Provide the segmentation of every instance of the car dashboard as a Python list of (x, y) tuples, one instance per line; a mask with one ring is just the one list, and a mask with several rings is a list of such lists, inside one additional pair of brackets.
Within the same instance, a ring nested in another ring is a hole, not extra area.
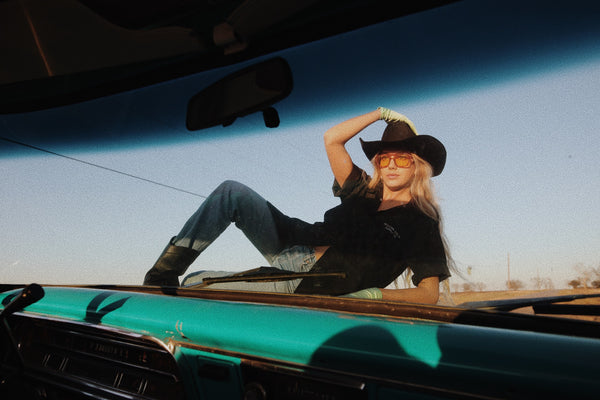
[[(378, 399), (407, 398), (505, 398), (575, 395), (581, 398), (592, 397), (598, 389), (596, 360), (600, 354), (600, 341), (594, 335), (597, 324), (584, 321), (570, 321), (566, 325), (581, 336), (528, 331), (526, 324), (519, 330), (484, 325), (486, 318), (509, 321), (537, 321), (545, 331), (553, 320), (564, 327), (566, 321), (534, 316), (508, 317), (508, 313), (461, 310), (447, 307), (403, 304), (381, 304), (391, 313), (387, 316), (364, 300), (335, 299), (339, 309), (323, 309), (321, 300), (289, 295), (243, 294), (214, 290), (209, 294), (186, 297), (184, 289), (164, 290), (114, 290), (78, 287), (46, 287), (43, 299), (3, 318), (1, 361), (1, 396), (18, 394), (33, 399), (198, 399), (219, 397), (230, 399)], [(19, 290), (1, 293), (5, 307)], [(271, 304), (260, 299), (271, 298)]]

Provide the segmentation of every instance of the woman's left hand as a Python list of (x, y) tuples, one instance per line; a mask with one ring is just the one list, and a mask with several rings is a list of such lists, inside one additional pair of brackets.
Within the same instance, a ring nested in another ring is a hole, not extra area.
[(382, 107), (377, 107), (380, 112), (380, 119), (383, 120), (387, 123), (404, 122), (408, 122), (409, 121), (407, 117), (402, 114), (399, 113), (390, 109)]

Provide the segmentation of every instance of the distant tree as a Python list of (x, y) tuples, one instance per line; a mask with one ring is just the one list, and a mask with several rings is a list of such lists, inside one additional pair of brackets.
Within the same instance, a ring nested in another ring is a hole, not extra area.
[(577, 279), (575, 279), (568, 282), (568, 285), (575, 289), (581, 286), (581, 282)]
[(554, 289), (554, 285), (552, 280), (549, 278), (543, 278), (542, 281), (542, 285), (541, 289), (550, 290)]
[(473, 285), (477, 291), (481, 291), (485, 290), (486, 286), (486, 284), (482, 282), (477, 282), (473, 284)]
[(574, 266), (574, 268), (577, 273), (577, 279), (584, 288), (588, 288), (593, 280), (595, 276), (600, 278), (600, 268), (596, 269), (592, 267), (583, 264), (583, 263), (579, 263)]
[(506, 282), (506, 287), (510, 290), (518, 290), (522, 289), (525, 286), (522, 281), (518, 280), (511, 280)]
[(468, 282), (464, 282), (462, 286), (463, 286), (463, 291), (467, 292), (469, 291), (473, 291), (473, 284)]
[(538, 276), (534, 277), (532, 277), (531, 280), (534, 288), (538, 290), (539, 290), (543, 287), (542, 286), (543, 279)]
[(596, 268), (591, 268), (592, 274), (594, 275), (595, 279), (591, 282), (591, 286), (594, 288), (600, 288), (600, 266)]
[(538, 276), (531, 278), (531, 279), (533, 286), (536, 290), (550, 290), (554, 289), (554, 285), (551, 279), (549, 278), (542, 278)]

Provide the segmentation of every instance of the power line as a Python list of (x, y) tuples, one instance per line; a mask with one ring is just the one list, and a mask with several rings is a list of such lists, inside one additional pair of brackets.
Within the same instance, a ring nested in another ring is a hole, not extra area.
[(25, 147), (57, 156), (84, 164), (122, 175), (139, 180), (174, 190), (184, 193), (203, 198), (208, 198), (206, 196), (172, 186), (155, 181), (131, 174), (97, 164), (86, 161), (58, 153), (11, 139), (3, 137), (0, 137), (0, 141), (1, 140)]

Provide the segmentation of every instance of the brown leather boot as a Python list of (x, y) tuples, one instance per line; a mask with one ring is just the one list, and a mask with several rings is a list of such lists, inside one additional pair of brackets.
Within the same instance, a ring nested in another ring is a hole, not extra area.
[(179, 286), (179, 276), (183, 275), (187, 269), (194, 261), (200, 253), (194, 249), (176, 246), (171, 243), (176, 238), (172, 238), (152, 268), (146, 274), (144, 280), (143, 285), (163, 286)]

